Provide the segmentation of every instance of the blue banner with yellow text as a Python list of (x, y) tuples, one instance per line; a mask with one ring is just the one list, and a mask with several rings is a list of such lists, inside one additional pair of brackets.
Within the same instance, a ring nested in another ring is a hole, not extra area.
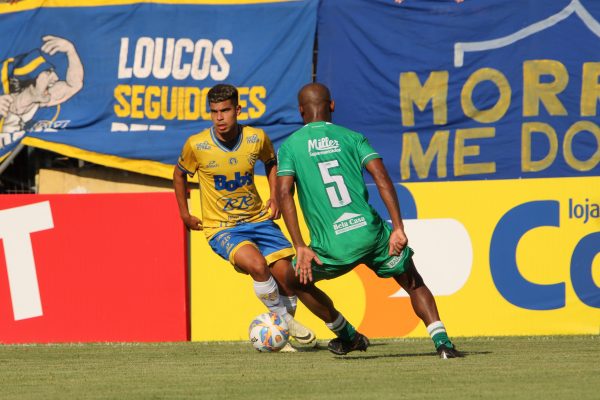
[[(597, 333), (600, 308), (600, 99), (600, 2), (593, 0), (462, 0), (327, 0), (319, 5), (317, 79), (330, 87), (336, 105), (332, 121), (364, 133), (382, 157), (397, 190), (407, 236), (415, 253), (414, 262), (435, 297), (446, 324), (460, 335)], [(381, 289), (359, 272), (366, 304), (359, 330), (372, 337), (427, 334), (416, 329), (420, 320), (409, 312), (399, 312), (405, 294)], [(383, 216), (389, 215), (375, 184), (369, 183), (372, 204)], [(386, 316), (393, 312), (404, 316), (394, 329)]]
[(320, 3), (318, 30), (319, 55), (317, 73), (318, 80), (329, 85), (336, 102), (334, 121), (364, 133), (382, 155), (394, 181), (402, 182), (592, 176), (600, 176), (600, 121), (598, 117), (600, 92), (600, 2), (593, 0), (518, 1), (476, 0), (458, 3), (452, 0), (329, 0)]
[(78, 2), (58, 1), (41, 2), (24, 0), (0, 4), (0, 34), (4, 39), (0, 51), (2, 90), (0, 94), (0, 160), (20, 142), (106, 165), (159, 176), (169, 176), (185, 139), (211, 124), (205, 95), (216, 83), (230, 83), (239, 87), (242, 110), (239, 121), (263, 128), (276, 141), (301, 126), (293, 93), (311, 80), (313, 47), (316, 24), (317, 0), (283, 1), (248, 0), (235, 2), (195, 1), (174, 1), (154, 2), (116, 1), (105, 2), (90, 0)]

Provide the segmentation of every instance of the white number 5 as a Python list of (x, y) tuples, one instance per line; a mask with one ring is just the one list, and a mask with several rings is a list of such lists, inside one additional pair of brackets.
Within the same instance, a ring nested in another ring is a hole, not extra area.
[(340, 166), (338, 160), (331, 160), (333, 161), (322, 162), (318, 164), (323, 182), (326, 184), (334, 184), (334, 186), (326, 186), (326, 191), (332, 206), (336, 208), (344, 206), (352, 202), (346, 185), (342, 175), (330, 175), (329, 169)]

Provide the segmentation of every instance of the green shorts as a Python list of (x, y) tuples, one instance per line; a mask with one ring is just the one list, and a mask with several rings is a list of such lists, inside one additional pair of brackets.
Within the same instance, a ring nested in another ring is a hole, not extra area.
[(337, 265), (327, 264), (319, 265), (313, 262), (312, 267), (313, 281), (317, 281), (325, 279), (332, 279), (338, 277), (347, 273), (360, 264), (364, 264), (382, 278), (388, 278), (402, 274), (406, 271), (411, 262), (414, 252), (408, 245), (399, 256), (389, 256), (389, 237), (390, 233), (388, 229), (387, 236), (387, 240), (380, 242), (382, 244), (366, 255), (355, 261), (349, 264)]

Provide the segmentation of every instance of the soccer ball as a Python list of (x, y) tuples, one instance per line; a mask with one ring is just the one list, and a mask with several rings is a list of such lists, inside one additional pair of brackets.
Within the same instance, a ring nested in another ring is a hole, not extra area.
[(249, 338), (253, 346), (257, 351), (264, 352), (276, 352), (282, 349), (286, 344), (288, 342), (289, 336), (287, 323), (276, 314), (271, 312), (258, 315), (251, 323), (249, 329)]

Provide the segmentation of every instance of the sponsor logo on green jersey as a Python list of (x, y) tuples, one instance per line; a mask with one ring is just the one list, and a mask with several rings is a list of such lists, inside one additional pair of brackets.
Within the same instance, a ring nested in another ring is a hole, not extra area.
[(333, 228), (336, 235), (342, 234), (362, 227), (367, 225), (365, 217), (359, 214), (345, 213), (337, 219), (333, 224)]
[(324, 154), (340, 152), (341, 150), (338, 141), (327, 138), (329, 137), (324, 137), (324, 138), (308, 140), (308, 151), (311, 156), (315, 156)]

